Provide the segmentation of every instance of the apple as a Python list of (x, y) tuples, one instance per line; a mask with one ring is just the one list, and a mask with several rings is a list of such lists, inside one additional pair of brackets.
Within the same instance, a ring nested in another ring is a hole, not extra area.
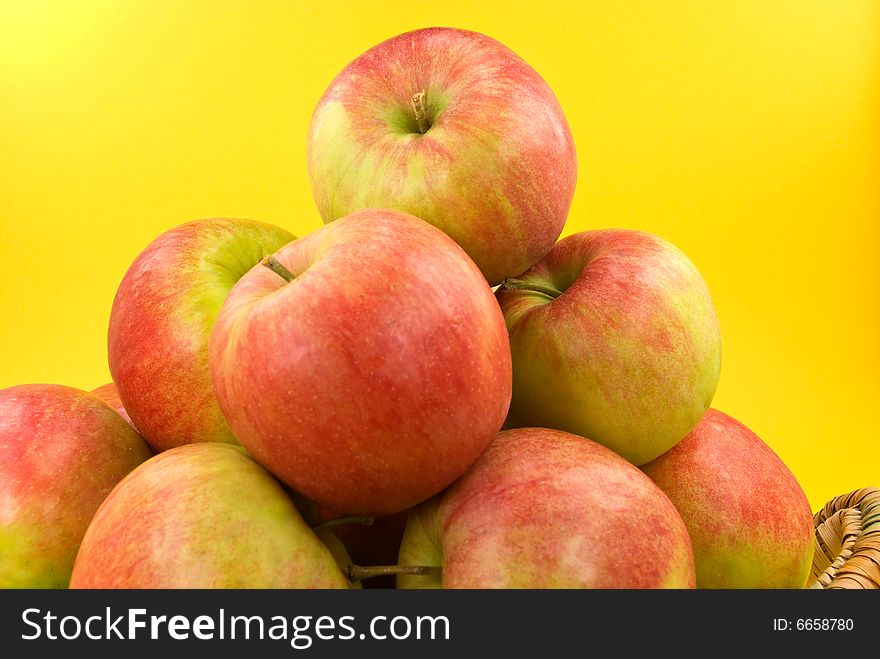
[(485, 279), (460, 247), (439, 230), (415, 217), (395, 211), (375, 209), (352, 214), (282, 248), (263, 267), (249, 271), (230, 292), (217, 319), (211, 339), (210, 363), (217, 400), (235, 435), (256, 461), (294, 490), (328, 508), (350, 514), (379, 516), (397, 513), (437, 493), (464, 472), (499, 431), (509, 406), (511, 386), (510, 349), (501, 312)]
[(307, 137), (307, 162), (312, 191), (322, 218), (327, 223), (364, 208), (382, 207), (408, 212), (440, 228), (465, 249), (492, 285), (522, 272), (543, 256), (556, 241), (564, 225), (574, 193), (577, 169), (574, 141), (558, 101), (542, 77), (509, 48), (482, 34), (458, 29), (431, 27), (402, 34), (375, 46), (352, 61), (334, 79), (314, 110)]
[(654, 235), (634, 230), (598, 230), (578, 233), (564, 238), (539, 262), (521, 276), (504, 281), (497, 294), (509, 330), (513, 363), (513, 391), (507, 427), (536, 426), (555, 428), (585, 436), (608, 447), (637, 465), (646, 463), (671, 448), (695, 426), (711, 403), (719, 377), (721, 352), (719, 324), (707, 286), (691, 261), (676, 247)]
[(272, 476), (251, 460), (241, 447), (222, 443), (200, 443), (167, 450), (137, 468), (112, 491), (96, 514), (85, 535), (74, 565), (70, 588), (188, 588), (347, 588), (351, 586), (334, 552), (306, 525), (290, 498)]
[[(540, 428), (525, 428), (501, 432), (475, 464), (451, 488), (418, 507), (408, 521), (400, 553), (400, 565), (425, 568), (426, 575), (399, 574), (399, 588), (693, 588), (695, 579), (693, 555), (684, 522), (670, 500), (636, 467), (600, 444), (565, 432)], [(432, 574), (427, 568), (440, 566), (441, 570)]]
[(120, 414), (132, 428), (136, 429), (119, 397), (118, 391), (115, 383), (109, 382), (92, 390), (91, 393), (102, 399)]
[(208, 348), (211, 329), (226, 295), (239, 278), (267, 255), (295, 238), (287, 230), (268, 224), (244, 219), (212, 218), (186, 223), (166, 231), (149, 244), (133, 262), (119, 285), (112, 307), (108, 333), (108, 352), (110, 370), (123, 406), (141, 435), (158, 451), (184, 444), (206, 441), (235, 442), (213, 394), (208, 362)]
[(710, 409), (694, 430), (675, 447), (641, 468), (670, 498), (681, 513), (693, 542), (698, 588), (802, 588), (809, 575), (814, 547), (814, 533), (812, 515), (808, 500), (794, 475), (774, 451), (746, 426), (720, 411)]
[(108, 404), (90, 393), (62, 385), (32, 384), (0, 389), (0, 588), (67, 588), (78, 547), (89, 523), (104, 498), (125, 475), (152, 455), (149, 446)]

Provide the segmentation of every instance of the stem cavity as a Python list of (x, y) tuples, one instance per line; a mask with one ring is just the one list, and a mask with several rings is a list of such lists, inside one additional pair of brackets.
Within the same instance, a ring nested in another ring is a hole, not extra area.
[(547, 286), (536, 282), (528, 282), (514, 278), (508, 278), (503, 281), (501, 285), (502, 290), (519, 290), (535, 292), (542, 294), (554, 299), (562, 295), (562, 292), (551, 286)]
[(267, 255), (262, 258), (259, 263), (268, 268), (288, 282), (294, 281), (295, 277), (290, 271), (273, 256), (269, 256)]
[(424, 134), (429, 128), (426, 103), (426, 90), (422, 90), (414, 94), (411, 98), (411, 102), (415, 116), (417, 126), (419, 133)]

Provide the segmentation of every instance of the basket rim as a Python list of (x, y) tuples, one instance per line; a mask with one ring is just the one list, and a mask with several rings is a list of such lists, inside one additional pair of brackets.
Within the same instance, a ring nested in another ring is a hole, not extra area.
[(880, 589), (880, 488), (862, 488), (830, 499), (825, 506), (814, 514), (814, 553), (808, 587), (812, 589)]

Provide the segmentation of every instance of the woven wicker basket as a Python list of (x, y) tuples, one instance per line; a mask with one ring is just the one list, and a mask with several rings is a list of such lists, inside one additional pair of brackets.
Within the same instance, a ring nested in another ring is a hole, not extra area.
[(828, 502), (825, 507), (814, 515), (815, 538), (816, 544), (808, 588), (819, 589), (880, 589), (880, 488), (866, 488), (836, 497)]

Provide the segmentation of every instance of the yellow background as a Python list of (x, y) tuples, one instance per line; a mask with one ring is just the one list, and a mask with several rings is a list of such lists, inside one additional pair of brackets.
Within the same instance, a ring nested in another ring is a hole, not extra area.
[(249, 217), (281, 224), (300, 236), (320, 226), (305, 175), (305, 132), (312, 108), (338, 69), (370, 46), (403, 31), (437, 24), (479, 30), (505, 43), (532, 64), (552, 86), (566, 113), (578, 148), (581, 175), (566, 232), (617, 225), (653, 231), (679, 245), (701, 269), (715, 297), (724, 343), (722, 375), (714, 406), (736, 416), (769, 442), (801, 480), (814, 509), (834, 495), (862, 486), (880, 486), (877, 420), (880, 384), (880, 3), (851, 0), (555, 2), (477, 3), (473, 0), (298, 3), (245, 0), (71, 1), (0, 0), (0, 387), (27, 382), (60, 382), (89, 389), (107, 381), (106, 326), (117, 283), (138, 252), (161, 231), (186, 220), (217, 215)]

